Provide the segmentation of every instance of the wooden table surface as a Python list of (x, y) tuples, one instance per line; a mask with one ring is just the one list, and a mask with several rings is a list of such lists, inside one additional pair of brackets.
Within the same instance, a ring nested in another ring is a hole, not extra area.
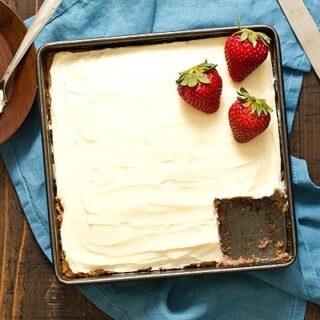
[[(0, 279), (0, 320), (14, 319), (110, 319), (78, 292), (75, 288), (58, 283), (54, 275), (52, 267), (40, 249), (26, 221), (15, 191), (3, 163), (0, 158), (0, 264), (1, 268)], [(319, 168), (320, 158), (320, 83), (313, 71), (305, 76), (298, 109), (290, 142), (292, 154), (308, 161), (310, 175), (314, 182), (320, 184), (320, 172)], [(34, 14), (38, 9), (43, 0), (4, 0), (24, 19)], [(320, 320), (320, 307), (312, 303), (308, 304), (305, 320)]]

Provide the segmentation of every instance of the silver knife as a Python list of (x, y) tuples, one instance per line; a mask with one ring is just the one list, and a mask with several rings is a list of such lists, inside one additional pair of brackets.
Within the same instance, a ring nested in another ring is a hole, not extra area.
[(307, 56), (319, 79), (320, 79), (320, 33), (317, 26), (305, 5), (302, 0), (278, 0), (279, 3), (291, 26)]

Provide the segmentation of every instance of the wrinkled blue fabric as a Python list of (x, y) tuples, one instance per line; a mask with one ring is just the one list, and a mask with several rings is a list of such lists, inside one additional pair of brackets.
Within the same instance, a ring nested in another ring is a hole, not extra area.
[[(116, 319), (171, 319), (175, 320), (196, 319), (214, 319), (265, 320), (303, 319), (307, 300), (320, 304), (320, 188), (311, 183), (305, 161), (291, 157), (298, 238), (298, 258), (292, 266), (283, 269), (247, 273), (229, 274), (99, 285), (78, 286), (79, 290), (99, 308)], [(237, 1), (215, 0), (148, 0), (64, 0), (55, 15), (35, 42), (37, 47), (51, 41), (166, 31), (213, 27), (233, 26), (239, 17), (242, 24), (268, 24), (274, 26), (279, 33), (282, 51), (287, 114), (289, 131), (291, 130), (304, 72), (310, 71), (310, 66), (276, 0), (241, 0)], [(35, 105), (23, 125), (11, 139), (0, 147), (0, 152), (16, 189), (23, 208), (32, 230), (45, 254), (51, 259), (40, 129), (40, 120), (37, 106)], [(305, 2), (316, 23), (320, 26), (320, 0), (306, 0)]]

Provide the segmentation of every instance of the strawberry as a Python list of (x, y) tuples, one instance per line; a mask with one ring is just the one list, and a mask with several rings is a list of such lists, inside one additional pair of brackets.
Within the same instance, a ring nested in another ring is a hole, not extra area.
[(222, 89), (222, 80), (219, 74), (216, 69), (216, 65), (209, 63), (205, 59), (205, 62), (194, 67), (190, 69), (179, 73), (179, 77), (176, 82), (178, 84), (177, 88), (178, 92), (182, 99), (186, 101), (190, 105), (196, 109), (208, 114), (216, 112), (219, 108)]
[(266, 130), (270, 122), (270, 112), (273, 110), (267, 104), (265, 99), (256, 98), (252, 96), (242, 87), (238, 93), (238, 100), (235, 102), (233, 104), (229, 110), (229, 123), (234, 137), (237, 142), (242, 143), (248, 142)]
[(259, 32), (255, 32), (249, 29), (245, 28), (229, 36), (225, 44), (225, 56), (228, 67), (229, 73), (231, 77), (234, 81), (240, 82), (243, 80), (252, 72), (267, 58), (268, 52), (268, 46), (270, 43), (270, 38), (266, 34)]

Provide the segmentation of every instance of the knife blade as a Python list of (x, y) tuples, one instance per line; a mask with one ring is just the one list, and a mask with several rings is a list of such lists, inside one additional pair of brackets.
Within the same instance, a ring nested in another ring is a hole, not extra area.
[(317, 26), (305, 5), (302, 0), (278, 0), (280, 5), (303, 49), (307, 56), (319, 79), (320, 79), (320, 33)]

